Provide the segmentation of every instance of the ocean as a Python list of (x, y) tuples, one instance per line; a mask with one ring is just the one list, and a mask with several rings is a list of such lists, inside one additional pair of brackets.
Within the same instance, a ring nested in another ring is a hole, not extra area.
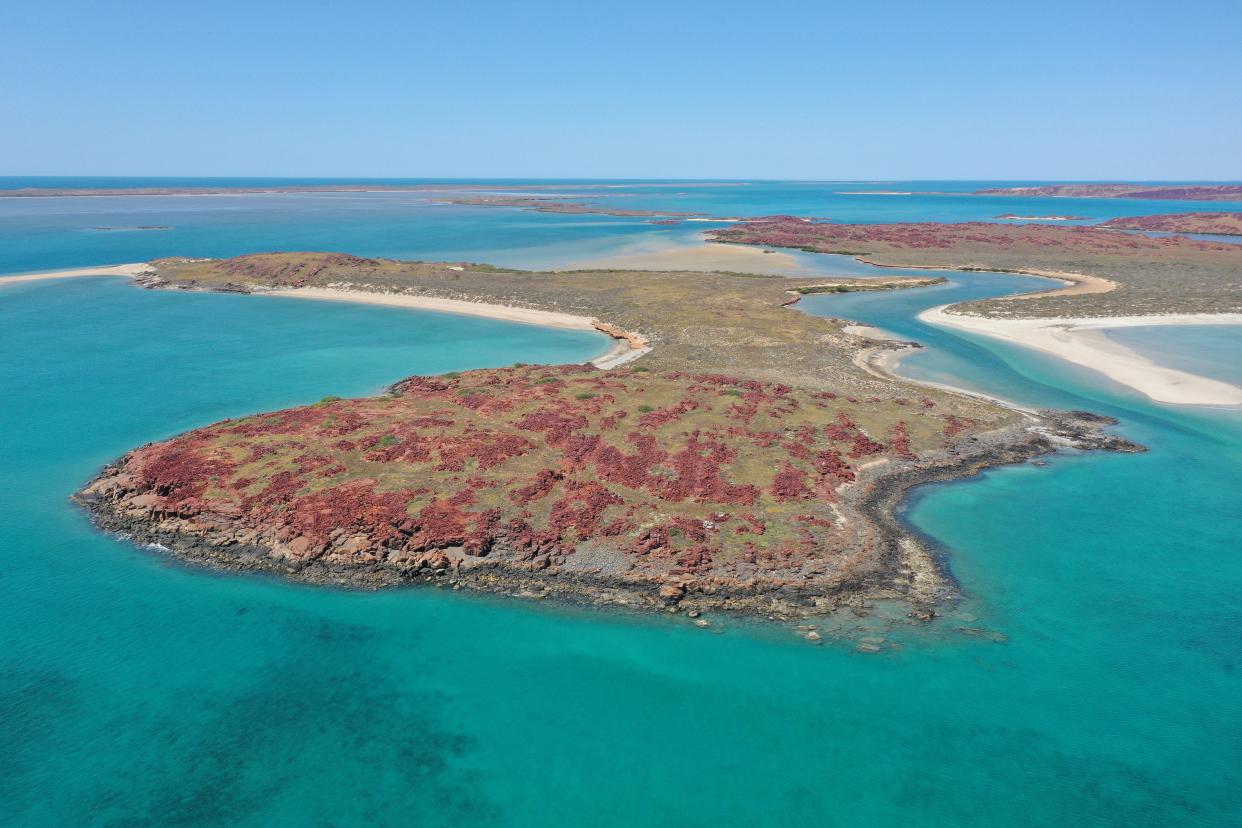
[[(0, 777), (0, 821), (7, 825), (716, 825), (1222, 825), (1242, 822), (1242, 505), (1242, 413), (1158, 405), (1085, 369), (985, 338), (928, 327), (914, 317), (925, 307), (1042, 286), (1034, 278), (964, 272), (934, 289), (806, 297), (802, 311), (858, 319), (928, 345), (901, 362), (904, 374), (985, 391), (1026, 405), (1082, 408), (1119, 417), (1122, 433), (1151, 447), (1145, 455), (1070, 454), (918, 490), (904, 517), (934, 539), (966, 598), (928, 626), (843, 617), (818, 648), (777, 627), (726, 620), (717, 635), (676, 618), (625, 615), (427, 589), (345, 592), (196, 570), (97, 532), (66, 498), (105, 463), (140, 444), (226, 417), (378, 390), (406, 375), (513, 363), (583, 361), (608, 347), (601, 335), (397, 309), (225, 295), (142, 292), (115, 278), (0, 285)], [(421, 193), (0, 199), (0, 273), (193, 255), (303, 249), (545, 267), (690, 240), (704, 226), (652, 226), (643, 220), (434, 205)], [(644, 188), (608, 198), (635, 208), (829, 215), (841, 221), (972, 220), (1003, 214), (1107, 216), (1187, 211), (1175, 202), (839, 195), (843, 190), (974, 190), (974, 182), (853, 184), (757, 182), (746, 186)], [(1109, 333), (1162, 362), (1239, 381), (1242, 329), (1155, 329)], [(867, 272), (849, 259), (805, 255), (816, 272)], [(860, 638), (884, 636), (881, 654), (858, 653)], [(158, 225), (172, 230), (92, 230)]]

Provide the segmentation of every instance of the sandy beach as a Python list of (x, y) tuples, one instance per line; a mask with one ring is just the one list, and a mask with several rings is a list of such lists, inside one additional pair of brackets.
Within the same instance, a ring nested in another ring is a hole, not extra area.
[(277, 289), (257, 292), (253, 295), (372, 304), (468, 315), (550, 327), (579, 330), (595, 330), (595, 320), (589, 317), (501, 305), (405, 294), (343, 289), (306, 287), (294, 289)]
[(873, 326), (861, 324), (851, 324), (843, 327), (841, 332), (851, 335), (877, 340), (897, 340), (901, 338), (881, 329)]
[[(571, 314), (501, 305), (413, 295), (329, 288), (300, 288), (256, 292), (251, 295), (371, 304), (476, 316), (519, 323), (566, 329), (599, 331), (613, 337), (613, 345), (608, 351), (591, 360), (591, 364), (603, 369), (614, 368), (637, 359), (651, 350), (641, 335), (618, 331), (594, 318)], [(152, 269), (148, 263), (131, 263), (20, 274), (0, 278), (0, 285), (69, 278), (105, 276), (132, 278), (143, 275)]]
[(131, 264), (110, 265), (27, 273), (8, 276), (0, 276), (0, 285), (67, 278), (98, 276), (104, 276), (133, 277), (141, 275), (151, 269), (150, 265), (146, 263), (129, 263)]
[(1157, 402), (1184, 405), (1242, 405), (1242, 388), (1217, 380), (1162, 366), (1129, 348), (1108, 338), (1102, 331), (1109, 328), (1145, 326), (1189, 325), (1242, 325), (1242, 314), (1178, 314), (1143, 316), (1091, 318), (999, 319), (946, 312), (946, 305), (923, 311), (918, 318), (929, 323), (985, 335), (1049, 353), (1072, 363), (1098, 371), (1116, 381), (1140, 392)]
[(592, 317), (502, 305), (406, 294), (327, 288), (302, 288), (264, 291), (252, 295), (316, 300), (361, 303), (484, 317), (492, 319), (566, 329), (599, 331), (613, 337), (615, 343), (607, 352), (591, 360), (591, 364), (604, 369), (616, 367), (634, 360), (651, 350), (640, 335), (617, 333), (609, 326)]
[(1026, 274), (1062, 281), (1064, 287), (1018, 294), (1011, 296), (997, 298), (1008, 301), (1019, 301), (1034, 298), (1107, 293), (1117, 289), (1117, 283), (1101, 277), (1083, 274), (1035, 269), (1021, 271)]
[(778, 252), (765, 252), (763, 248), (707, 242), (701, 245), (674, 247), (581, 261), (556, 269), (561, 271), (595, 269), (651, 270), (674, 271), (719, 271), (763, 274), (802, 270), (798, 260), (789, 254)]

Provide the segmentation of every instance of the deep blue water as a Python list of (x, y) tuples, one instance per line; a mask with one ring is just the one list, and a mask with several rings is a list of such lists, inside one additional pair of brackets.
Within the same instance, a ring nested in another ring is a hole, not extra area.
[[(1119, 416), (1124, 433), (1152, 447), (1146, 455), (1073, 454), (921, 490), (906, 515), (939, 541), (968, 598), (931, 626), (882, 627), (876, 619), (844, 619), (825, 647), (811, 647), (785, 631), (735, 624), (716, 636), (674, 619), (601, 614), (427, 590), (351, 594), (190, 570), (95, 532), (65, 498), (104, 463), (135, 445), (221, 418), (338, 395), (371, 393), (400, 376), (480, 365), (586, 359), (602, 347), (596, 336), (392, 309), (233, 296), (144, 292), (107, 278), (0, 286), (0, 492), (0, 817), (6, 825), (310, 825), (1235, 825), (1242, 815), (1237, 794), (1242, 755), (1242, 418), (1237, 411), (1161, 407), (1092, 373), (1029, 352), (924, 326), (913, 317), (923, 307), (1036, 286), (1028, 277), (964, 273), (931, 290), (806, 297), (801, 309), (863, 320), (929, 345), (902, 364), (908, 374), (976, 387), (1028, 404), (1086, 408)], [(222, 197), (223, 206), (155, 199), (0, 205), (0, 272), (146, 258), (160, 252), (223, 255), (258, 247), (318, 249), (487, 260), (490, 254), (601, 255), (663, 228), (503, 210), (449, 212), (384, 198)], [(1242, 334), (1235, 328), (1158, 331), (1135, 345), (1200, 371), (1242, 363)], [(102, 209), (119, 224), (176, 224), (180, 231), (90, 232)], [(859, 635), (885, 635), (888, 647), (878, 656), (854, 651)]]

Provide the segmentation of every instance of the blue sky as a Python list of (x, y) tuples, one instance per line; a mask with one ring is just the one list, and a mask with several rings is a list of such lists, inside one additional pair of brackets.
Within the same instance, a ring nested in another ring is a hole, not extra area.
[(1242, 179), (1242, 0), (1094, 2), (785, 2), (367, 2), (38, 2), (11, 0), (0, 14), (0, 174), (836, 178)]

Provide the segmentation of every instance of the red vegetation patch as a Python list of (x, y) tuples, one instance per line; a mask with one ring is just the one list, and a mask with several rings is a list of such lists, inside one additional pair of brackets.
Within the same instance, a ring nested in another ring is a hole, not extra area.
[(553, 506), (548, 521), (548, 530), (556, 536), (562, 538), (572, 529), (577, 540), (586, 540), (596, 533), (599, 522), (604, 512), (609, 506), (623, 504), (623, 500), (598, 483), (588, 482), (575, 482), (566, 486), (567, 491), (564, 497)]
[(298, 498), (291, 505), (286, 525), (299, 535), (306, 538), (314, 548), (326, 545), (332, 532), (337, 529), (354, 530), (367, 534), (370, 539), (379, 544), (386, 543), (399, 535), (398, 526), (407, 518), (406, 505), (410, 497), (409, 492), (377, 492), (372, 481), (358, 480)]
[(205, 493), (214, 478), (232, 474), (237, 467), (232, 462), (213, 455), (206, 449), (205, 442), (196, 432), (163, 445), (152, 447), (139, 455), (135, 464), (144, 483), (155, 493), (170, 500), (198, 497)]
[(1242, 235), (1242, 213), (1224, 213), (1201, 212), (1197, 213), (1170, 214), (1117, 218), (1106, 221), (1096, 226), (1110, 228), (1164, 232), (1232, 235)]
[(905, 421), (899, 421), (894, 426), (890, 433), (889, 440), (889, 449), (902, 458), (913, 459), (915, 455), (913, 453), (910, 446), (910, 439)]
[(537, 473), (532, 482), (513, 491), (512, 498), (513, 503), (519, 506), (524, 506), (549, 494), (558, 482), (564, 479), (564, 474), (550, 469), (544, 469)]
[[(468, 372), (459, 376), (413, 377), (397, 385), (394, 397), (334, 401), (220, 424), (133, 453), (129, 462), (143, 490), (160, 498), (152, 511), (185, 514), (214, 509), (271, 532), (299, 555), (328, 555), (373, 562), (387, 555), (448, 565), (447, 549), (473, 556), (493, 555), (498, 547), (538, 566), (576, 554), (584, 541), (606, 545), (655, 575), (707, 575), (741, 566), (791, 570), (843, 546), (832, 507), (840, 487), (857, 479), (853, 459), (879, 454), (910, 458), (915, 452), (907, 421), (933, 416), (946, 435), (968, 424), (908, 405), (908, 418), (890, 427), (886, 446), (869, 438), (857, 420), (867, 423), (867, 410), (827, 392), (808, 394), (782, 385), (723, 375), (615, 371), (604, 374), (583, 365)], [(778, 504), (799, 502), (797, 517)]]
[(770, 216), (710, 231), (709, 236), (722, 241), (833, 251), (865, 252), (877, 249), (949, 249), (961, 246), (983, 246), (1000, 249), (1055, 246), (1093, 253), (1138, 253), (1172, 247), (1229, 252), (1233, 245), (1185, 239), (1155, 238), (1117, 232), (1090, 226), (1054, 226), (1038, 224), (1002, 224), (989, 222), (870, 224), (839, 224), (828, 222), (812, 222), (787, 216)]
[(880, 453), (884, 451), (884, 446), (881, 444), (872, 440), (860, 432), (854, 436), (852, 448), (850, 452), (850, 457), (857, 458)]
[(814, 496), (814, 492), (806, 485), (807, 473), (786, 463), (779, 472), (774, 476), (771, 487), (772, 494), (779, 501), (785, 502), (789, 501), (809, 499)]

